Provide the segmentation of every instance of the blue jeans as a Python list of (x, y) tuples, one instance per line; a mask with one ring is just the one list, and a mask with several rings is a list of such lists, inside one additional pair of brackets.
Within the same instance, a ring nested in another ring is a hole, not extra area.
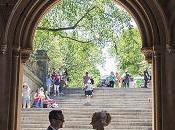
[(33, 106), (35, 108), (43, 108), (43, 101), (39, 100), (40, 101), (34, 101)]

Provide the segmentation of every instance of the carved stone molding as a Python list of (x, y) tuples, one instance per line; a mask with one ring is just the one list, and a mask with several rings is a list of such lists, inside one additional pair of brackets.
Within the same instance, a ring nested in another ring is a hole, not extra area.
[(0, 45), (0, 55), (6, 55), (7, 53), (7, 45)]
[(162, 53), (163, 55), (165, 52), (163, 51), (165, 51), (163, 47), (161, 46), (155, 46), (154, 45), (153, 50), (154, 57), (160, 57)]
[(18, 57), (20, 53), (20, 49), (18, 48), (13, 48), (12, 55), (13, 53), (13, 57)]
[(153, 48), (151, 47), (143, 47), (141, 50), (141, 51), (145, 56), (145, 57), (148, 62), (148, 63), (152, 63), (152, 62)]
[(174, 42), (170, 43), (167, 43), (166, 46), (166, 50), (167, 50), (169, 54), (175, 53), (175, 42), (173, 43)]
[(20, 50), (22, 63), (24, 63), (29, 59), (30, 55), (32, 52), (32, 50), (30, 49), (22, 49)]

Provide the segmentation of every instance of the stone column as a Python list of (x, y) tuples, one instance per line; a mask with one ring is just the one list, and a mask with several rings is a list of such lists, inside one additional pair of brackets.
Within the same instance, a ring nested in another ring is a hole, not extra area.
[(20, 118), (22, 100), (21, 101), (22, 96), (21, 93), (22, 93), (21, 89), (22, 91), (21, 85), (22, 87), (22, 75), (23, 67), (22, 63), (28, 59), (31, 52), (31, 50), (20, 50), (16, 48), (15, 47), (12, 51), (12, 65), (11, 76), (10, 95), (9, 93), (10, 97), (9, 116), (9, 119), (8, 130), (20, 130), (20, 125), (19, 125), (21, 121)]
[(164, 77), (165, 69), (165, 65), (164, 67), (165, 62), (165, 58), (164, 51), (163, 47), (159, 46), (154, 46), (154, 50), (153, 48), (154, 53), (153, 66), (154, 71), (152, 72), (154, 72), (153, 77), (154, 85), (153, 83), (154, 98), (153, 96), (154, 102), (153, 100), (154, 104), (154, 130), (164, 130), (163, 127), (163, 119), (162, 121), (163, 115), (163, 107), (161, 106), (165, 105), (163, 103), (163, 98), (162, 100), (163, 94), (163, 87), (165, 87), (164, 80), (165, 82), (165, 75)]
[(18, 117), (17, 112), (19, 108), (17, 106), (18, 102), (17, 98), (18, 100), (18, 96), (22, 95), (18, 93), (19, 81), (19, 62), (20, 64), (19, 55), (19, 50), (18, 48), (14, 48), (13, 50), (12, 48), (12, 64), (11, 79), (10, 95), (10, 105), (9, 120), (9, 129), (12, 130), (16, 130), (17, 126), (17, 119)]
[(21, 130), (21, 125), (20, 127), (21, 121), (21, 115), (22, 101), (22, 91), (23, 77), (23, 72), (24, 74), (23, 69), (23, 65), (21, 57), (22, 54), (20, 54), (20, 58), (19, 61), (20, 59), (19, 64), (19, 81), (18, 85), (17, 90), (18, 93), (16, 94), (18, 95), (17, 98), (16, 106), (17, 112), (16, 113), (17, 117), (16, 124), (17, 122), (16, 126), (16, 130)]
[(154, 125), (156, 121), (155, 118), (156, 120), (156, 114), (155, 113), (156, 109), (155, 111), (156, 105), (153, 103), (156, 101), (153, 100), (156, 96), (154, 92), (155, 92), (155, 81), (154, 83), (155, 77), (155, 73), (154, 73), (156, 69), (155, 64), (154, 56), (153, 51), (153, 47), (143, 47), (141, 50), (144, 55), (145, 55), (145, 59), (149, 62), (148, 63), (152, 64), (152, 74), (151, 72), (152, 76), (151, 74), (152, 80), (151, 79), (152, 84), (151, 82), (152, 86), (152, 101), (153, 99), (152, 106), (152, 119), (155, 119), (153, 120), (152, 121), (152, 128), (155, 130), (156, 130), (156, 125)]
[(10, 86), (9, 88), (10, 84), (10, 75), (11, 57), (10, 59), (11, 52), (7, 50), (7, 45), (3, 44), (0, 44), (0, 96), (1, 94), (0, 101), (0, 106), (1, 104), (0, 111), (0, 129), (5, 130), (10, 130), (8, 124), (9, 126), (9, 111), (10, 109), (9, 110), (10, 100), (9, 96), (10, 94)]
[(163, 94), (162, 96), (164, 104), (163, 105), (163, 130), (174, 130), (175, 128), (175, 42), (170, 42), (172, 43), (168, 43), (166, 47), (166, 57), (165, 61), (166, 69), (165, 67), (166, 72), (164, 73), (166, 77), (166, 83), (164, 87)]

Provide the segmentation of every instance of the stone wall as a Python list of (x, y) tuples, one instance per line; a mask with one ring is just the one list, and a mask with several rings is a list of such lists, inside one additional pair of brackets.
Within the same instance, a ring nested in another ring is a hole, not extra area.
[(32, 98), (34, 94), (38, 87), (39, 88), (43, 86), (43, 85), (42, 81), (35, 75), (33, 73), (26, 65), (23, 66), (24, 70), (23, 77), (23, 82), (26, 82), (29, 86), (31, 90), (31, 96)]
[(36, 92), (37, 88), (43, 87), (46, 88), (45, 82), (47, 74), (48, 74), (48, 63), (49, 57), (48, 59), (47, 52), (44, 50), (38, 50), (34, 53), (32, 53), (29, 59), (23, 66), (24, 70), (23, 77), (23, 82), (26, 82), (29, 86), (31, 90), (31, 97), (33, 98), (34, 93)]
[(44, 87), (46, 90), (46, 78), (48, 74), (48, 65), (49, 59), (46, 51), (44, 50), (38, 50), (33, 53), (31, 55), (29, 59), (25, 64), (25, 65), (27, 68), (27, 69), (31, 71), (32, 74), (33, 72), (33, 76), (34, 75), (41, 81), (43, 86), (41, 87)]
[(37, 68), (36, 72), (35, 70), (35, 75), (37, 75), (39, 79), (43, 82), (43, 86), (46, 90), (46, 83), (45, 85), (46, 81), (46, 78), (48, 74), (48, 65), (49, 59), (47, 53), (47, 51), (43, 50), (36, 50), (35, 54), (34, 54), (36, 62)]

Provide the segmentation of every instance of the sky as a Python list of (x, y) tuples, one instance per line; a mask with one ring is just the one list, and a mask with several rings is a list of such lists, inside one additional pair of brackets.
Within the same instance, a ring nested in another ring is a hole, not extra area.
[(116, 72), (117, 70), (117, 63), (114, 57), (113, 57), (109, 54), (108, 50), (110, 46), (105, 46), (103, 50), (102, 55), (106, 58), (105, 61), (104, 65), (97, 65), (97, 68), (100, 72), (101, 77), (106, 76), (104, 75), (109, 75), (111, 71)]

